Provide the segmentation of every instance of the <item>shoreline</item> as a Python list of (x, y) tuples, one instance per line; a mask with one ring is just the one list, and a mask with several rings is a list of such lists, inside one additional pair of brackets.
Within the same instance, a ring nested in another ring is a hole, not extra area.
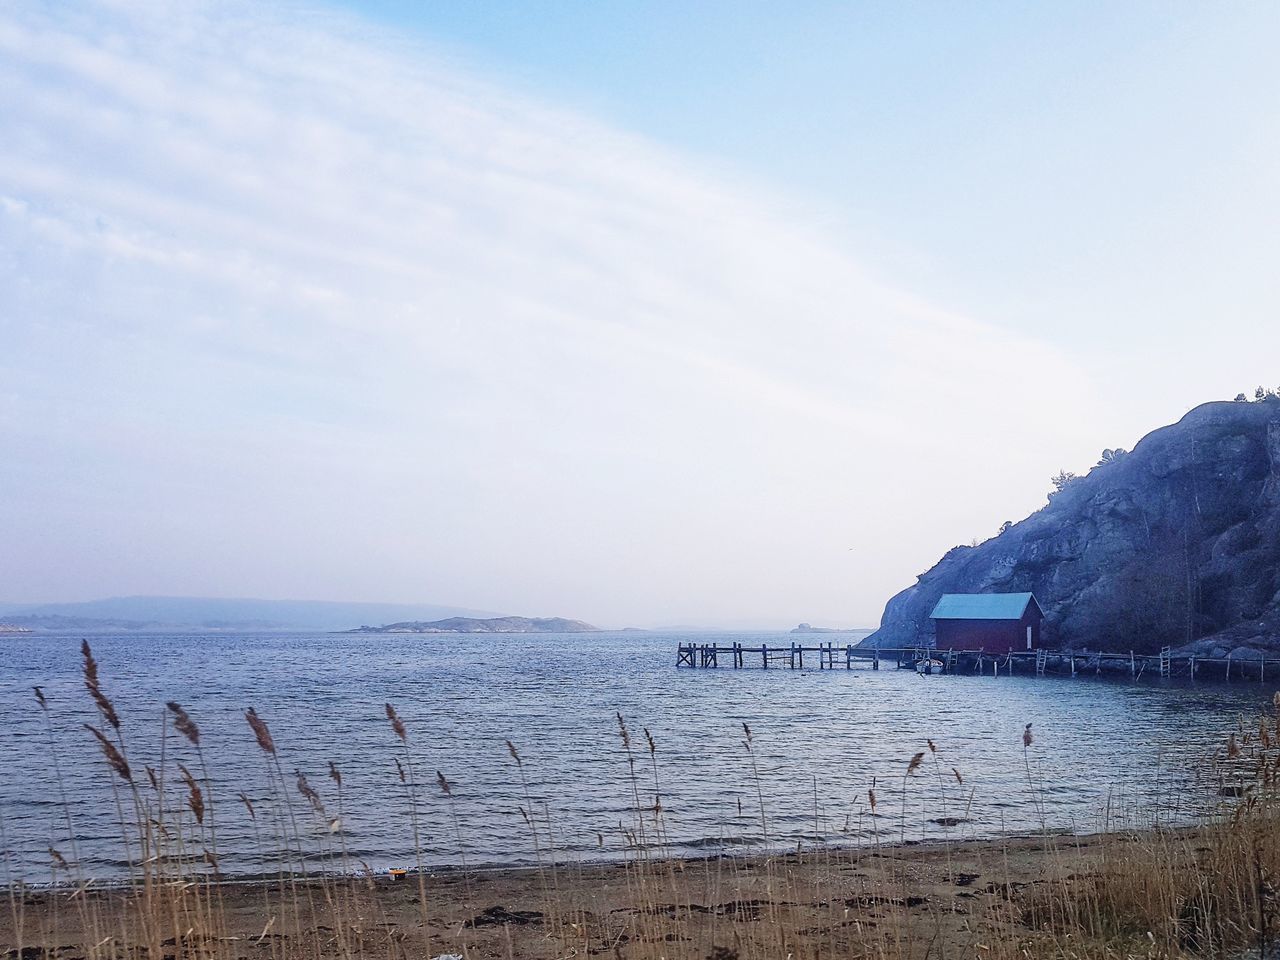
[[(1051, 833), (953, 841), (921, 841), (761, 854), (503, 867), (429, 869), (399, 878), (336, 875), (160, 884), (158, 892), (132, 887), (96, 887), (70, 897), (66, 889), (28, 888), (0, 916), (0, 953), (26, 960), (56, 960), (93, 955), (87, 948), (107, 936), (125, 952), (148, 938), (147, 897), (160, 897), (177, 937), (216, 902), (219, 908), (218, 937), (236, 946), (237, 956), (325, 955), (334, 931), (357, 925), (364, 953), (391, 950), (390, 956), (559, 957), (580, 940), (580, 954), (646, 958), (659, 943), (665, 956), (727, 958), (716, 949), (765, 956), (781, 935), (795, 957), (850, 951), (867, 942), (893, 943), (897, 955), (926, 956), (914, 948), (973, 953), (977, 929), (1013, 942), (1039, 935), (1028, 907), (1062, 885), (1101, 876), (1149, 844), (1170, 844), (1190, 854), (1204, 826), (1091, 834)], [(816, 937), (824, 947), (813, 952), (803, 945)]]
[[(535, 874), (541, 870), (584, 870), (618, 868), (639, 862), (695, 864), (717, 861), (744, 863), (760, 860), (783, 860), (793, 857), (811, 857), (824, 854), (842, 856), (875, 850), (928, 850), (934, 848), (1073, 838), (1087, 840), (1152, 833), (1178, 832), (1196, 829), (1200, 821), (1192, 820), (1182, 824), (1126, 830), (1073, 830), (1064, 827), (1010, 832), (950, 839), (942, 837), (885, 840), (878, 844), (870, 839), (847, 843), (833, 842), (797, 850), (794, 845), (734, 850), (731, 845), (716, 853), (663, 853), (656, 847), (644, 851), (631, 849), (612, 856), (555, 859), (541, 866), (535, 863), (459, 862), (424, 864), (422, 873), (429, 878), (436, 877)], [(0, 897), (12, 887), (34, 892), (53, 893), (74, 891), (80, 888), (107, 891), (125, 890), (137, 882), (126, 877), (54, 882), (21, 880), (0, 884)], [(300, 884), (373, 879), (377, 882), (393, 882), (392, 871), (401, 868), (385, 868), (371, 871), (361, 870), (350, 871), (317, 869), (286, 875), (290, 882)], [(213, 887), (277, 885), (280, 877), (279, 873), (224, 873), (215, 880), (211, 874), (185, 875), (182, 882), (201, 882)], [(403, 876), (414, 878), (420, 873), (415, 865), (403, 869)]]

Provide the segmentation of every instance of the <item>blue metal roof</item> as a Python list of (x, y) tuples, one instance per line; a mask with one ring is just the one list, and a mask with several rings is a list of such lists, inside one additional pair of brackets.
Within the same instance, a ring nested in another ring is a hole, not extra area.
[(1030, 602), (1039, 606), (1032, 593), (1022, 593), (984, 594), (943, 594), (931, 614), (931, 619), (963, 620), (967, 619), (988, 620), (1019, 620)]

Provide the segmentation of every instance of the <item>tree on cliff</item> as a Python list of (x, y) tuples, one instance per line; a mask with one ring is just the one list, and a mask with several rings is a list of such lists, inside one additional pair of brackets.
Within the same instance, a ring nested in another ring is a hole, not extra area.
[(1054, 491), (1048, 495), (1051, 500), (1057, 493), (1061, 493), (1069, 484), (1079, 479), (1078, 475), (1073, 472), (1060, 469), (1059, 473), (1052, 477), (1051, 481), (1054, 487)]

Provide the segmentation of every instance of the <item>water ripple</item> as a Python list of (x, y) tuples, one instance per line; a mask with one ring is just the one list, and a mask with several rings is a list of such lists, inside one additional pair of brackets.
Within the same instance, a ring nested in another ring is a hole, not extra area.
[[(422, 636), (94, 637), (104, 688), (117, 704), (135, 776), (160, 763), (163, 702), (173, 699), (200, 723), (223, 871), (250, 874), (276, 868), (282, 856), (329, 862), (341, 854), (377, 869), (413, 864), (411, 805), (395, 764), (406, 759), (382, 711), (392, 701), (408, 728), (425, 860), (433, 864), (532, 864), (550, 836), (560, 851), (590, 858), (621, 855), (633, 842), (634, 805), (653, 806), (655, 774), (641, 728), (653, 734), (666, 840), (677, 853), (761, 844), (761, 812), (773, 843), (940, 837), (957, 831), (929, 821), (962, 816), (970, 836), (1039, 826), (1091, 828), (1107, 806), (1184, 815), (1195, 803), (1182, 797), (1199, 763), (1238, 722), (1268, 702), (1272, 691), (1258, 684), (1196, 686), (1022, 677), (918, 677), (908, 671), (675, 670), (676, 634), (609, 634), (586, 636)], [(112, 780), (82, 723), (98, 721), (79, 679), (78, 639), (22, 636), (0, 639), (0, 806), (10, 874), (37, 880), (49, 877), (49, 846), (70, 854), (68, 816), (82, 862), (105, 877), (126, 869)], [(242, 714), (251, 705), (270, 723), (303, 850), (282, 850), (272, 837), (279, 776), (256, 747)], [(176, 759), (199, 771), (201, 757), (171, 732), (165, 749), (171, 810), (184, 801), (172, 764)], [(296, 770), (321, 794), (326, 813), (314, 816), (295, 789)], [(629, 722), (635, 761), (634, 782), (614, 718), (619, 711)], [(49, 699), (52, 740), (30, 690), (38, 682)], [(925, 749), (927, 762), (910, 780), (903, 777), (910, 757)], [(735, 635), (720, 641), (787, 643), (790, 638)], [(342, 797), (327, 774), (330, 760), (342, 770)], [(1035, 743), (1025, 756), (1020, 735), (1034, 721)], [(452, 782), (452, 801), (436, 787), (436, 770)], [(256, 822), (236, 796), (243, 791), (257, 810)], [(507, 739), (518, 745), (522, 769), (508, 755)], [(875, 784), (878, 814), (872, 817), (867, 792)], [(752, 753), (744, 745), (743, 722), (753, 729)]]

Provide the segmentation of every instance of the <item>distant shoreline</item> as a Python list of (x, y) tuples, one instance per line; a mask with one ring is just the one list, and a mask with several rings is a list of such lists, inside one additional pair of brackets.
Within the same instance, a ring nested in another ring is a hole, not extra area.
[(454, 617), (435, 621), (404, 621), (375, 627), (367, 625), (341, 632), (351, 634), (540, 634), (595, 633), (605, 632), (599, 628), (583, 621), (563, 618), (531, 618), (515, 616), (484, 618)]

